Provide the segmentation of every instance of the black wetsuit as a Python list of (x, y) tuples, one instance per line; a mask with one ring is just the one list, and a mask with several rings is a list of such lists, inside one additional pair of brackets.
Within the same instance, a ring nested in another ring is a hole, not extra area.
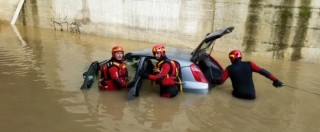
[(233, 63), (226, 68), (224, 72), (215, 82), (217, 84), (222, 84), (229, 76), (232, 82), (233, 90), (232, 94), (236, 97), (246, 99), (255, 99), (256, 97), (255, 93), (255, 89), (252, 77), (252, 72), (257, 72), (273, 81), (277, 79), (271, 74), (267, 71), (265, 69), (261, 68), (254, 63), (249, 61), (250, 62), (243, 62), (239, 60)]

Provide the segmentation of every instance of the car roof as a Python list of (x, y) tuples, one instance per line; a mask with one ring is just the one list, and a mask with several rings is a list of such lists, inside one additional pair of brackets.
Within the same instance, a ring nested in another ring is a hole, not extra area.
[[(170, 47), (166, 47), (166, 54), (168, 58), (182, 59), (193, 60), (191, 61), (197, 60), (197, 57), (201, 56), (201, 54), (207, 50), (212, 44), (215, 40), (223, 36), (224, 35), (229, 33), (233, 31), (234, 29), (234, 27), (227, 27), (213, 32), (208, 34), (207, 35), (204, 40), (200, 43), (196, 49), (192, 51), (190, 50)], [(143, 57), (143, 56), (151, 58), (155, 58), (154, 57), (151, 51), (151, 47), (150, 49), (142, 49), (132, 52), (133, 53), (131, 56)]]
[[(180, 49), (172, 47), (167, 47), (166, 50), (166, 54), (168, 58), (179, 62), (180, 66), (188, 66), (192, 64), (192, 62), (190, 60), (192, 51), (187, 49)], [(149, 48), (145, 49), (142, 49), (131, 52), (133, 54), (130, 56), (135, 57), (146, 57), (150, 58), (155, 59), (153, 54)]]
[[(166, 55), (168, 58), (177, 59), (185, 59), (189, 60), (191, 56), (191, 52), (193, 51), (186, 49), (180, 49), (172, 47), (166, 47)], [(145, 48), (147, 49), (142, 49), (131, 52), (132, 54), (131, 56), (143, 57), (143, 56), (145, 57), (154, 58), (154, 56), (152, 52), (151, 53), (151, 48)]]

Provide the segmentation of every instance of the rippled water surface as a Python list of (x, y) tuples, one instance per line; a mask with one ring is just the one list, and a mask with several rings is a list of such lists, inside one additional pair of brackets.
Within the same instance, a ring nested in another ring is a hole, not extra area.
[[(149, 81), (145, 81), (139, 98), (132, 101), (126, 101), (127, 90), (115, 91), (99, 91), (96, 84), (88, 91), (79, 90), (82, 83), (82, 73), (86, 71), (92, 61), (109, 59), (111, 47), (117, 44), (123, 46), (126, 52), (147, 48), (151, 48), (153, 44), (142, 42), (68, 33), (46, 29), (36, 29), (24, 27), (17, 28), (1, 25), (0, 30), (0, 121), (0, 132), (24, 132), (28, 131), (37, 132), (52, 131), (57, 132), (84, 131), (88, 132), (103, 131), (129, 131), (133, 132), (150, 131), (189, 131), (271, 131), (320, 131), (320, 101), (319, 64), (311, 64), (268, 59), (245, 55), (243, 60), (253, 60), (259, 65), (265, 68), (291, 87), (286, 86), (278, 89), (274, 88), (271, 81), (258, 74), (254, 74), (254, 78), (257, 95), (257, 99), (253, 101), (241, 100), (231, 96), (232, 89), (229, 79), (222, 85), (211, 90), (208, 95), (203, 95), (186, 93), (180, 94), (175, 99), (165, 99), (158, 96), (159, 87), (151, 86)], [(221, 63), (225, 67), (229, 64), (226, 53), (217, 53), (212, 53)], [(173, 47), (189, 47), (191, 46), (169, 45)]]

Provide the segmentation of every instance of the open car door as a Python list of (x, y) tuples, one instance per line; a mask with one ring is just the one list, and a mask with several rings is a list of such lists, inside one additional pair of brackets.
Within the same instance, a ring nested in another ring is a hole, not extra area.
[(192, 56), (190, 60), (195, 63), (196, 61), (200, 60), (203, 55), (205, 55), (206, 52), (218, 38), (220, 38), (226, 34), (227, 34), (233, 31), (234, 27), (226, 27), (228, 28), (221, 29), (211, 33), (207, 34), (207, 36), (205, 38), (199, 45), (191, 54), (192, 54)]
[[(223, 68), (215, 58), (210, 55), (210, 52), (208, 55), (207, 50), (211, 47), (212, 47), (215, 41), (216, 40), (229, 33), (233, 31), (234, 29), (234, 27), (228, 27), (213, 32), (208, 34), (207, 35), (205, 38), (193, 52), (191, 53), (192, 55), (190, 59), (190, 61), (191, 61), (199, 67), (205, 76), (208, 81), (211, 82), (219, 77), (222, 73), (224, 69)], [(212, 88), (213, 84), (209, 83)]]
[[(129, 88), (128, 94), (127, 96), (127, 100), (131, 100), (139, 96), (139, 92), (141, 88), (142, 84), (142, 79), (139, 73), (141, 70), (145, 71), (149, 73), (152, 71), (153, 68), (152, 62), (150, 62), (150, 58), (152, 58), (153, 57), (143, 56), (132, 56), (132, 58), (130, 59), (139, 60), (135, 71), (134, 79), (133, 77), (134, 82), (133, 86)], [(152, 70), (151, 71), (147, 71), (150, 70)]]

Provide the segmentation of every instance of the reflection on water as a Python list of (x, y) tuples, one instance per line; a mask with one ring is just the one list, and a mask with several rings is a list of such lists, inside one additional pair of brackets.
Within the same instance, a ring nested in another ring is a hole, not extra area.
[[(141, 42), (67, 33), (58, 31), (20, 27), (16, 29), (9, 26), (2, 26), (0, 32), (0, 76), (1, 86), (0, 99), (1, 103), (0, 112), (0, 131), (71, 131), (204, 131), (211, 131), (215, 130), (226, 131), (318, 131), (320, 126), (318, 110), (320, 110), (319, 97), (320, 89), (318, 64), (312, 64), (257, 58), (244, 55), (244, 60), (253, 60), (259, 65), (267, 69), (285, 83), (294, 88), (286, 87), (278, 89), (272, 87), (271, 81), (258, 74), (253, 75), (257, 93), (257, 99), (253, 101), (240, 100), (231, 96), (231, 84), (228, 79), (225, 84), (212, 89), (208, 95), (191, 94), (187, 93), (179, 94), (175, 99), (165, 99), (158, 96), (159, 88), (151, 85), (149, 81), (145, 80), (139, 97), (131, 102), (125, 99), (127, 93), (125, 89), (118, 91), (99, 91), (95, 82), (90, 90), (81, 91), (82, 80), (82, 74), (89, 66), (92, 61), (102, 61), (111, 57), (111, 47), (117, 44), (123, 46), (126, 52), (147, 48), (151, 48), (153, 44)], [(230, 64), (225, 53), (214, 52), (213, 55), (219, 60), (224, 67)]]

